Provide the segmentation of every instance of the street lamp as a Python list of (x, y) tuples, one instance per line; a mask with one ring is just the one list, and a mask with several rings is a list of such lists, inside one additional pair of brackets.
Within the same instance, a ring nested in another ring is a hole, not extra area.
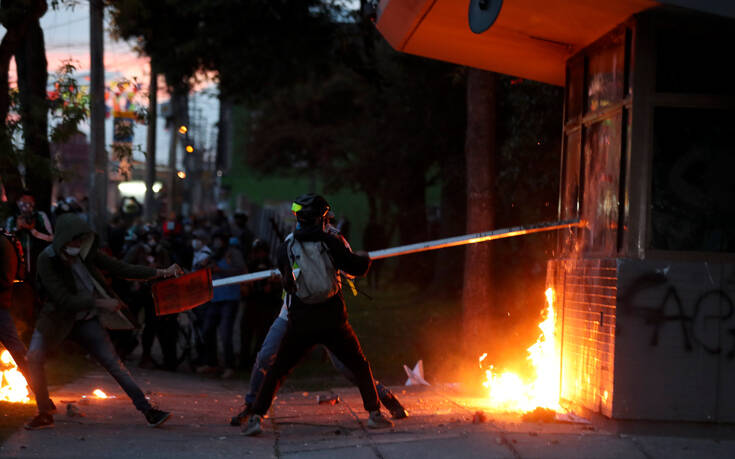
[(178, 130), (179, 133), (183, 135), (187, 133), (188, 131), (188, 130), (187, 126), (183, 125), (181, 125)]

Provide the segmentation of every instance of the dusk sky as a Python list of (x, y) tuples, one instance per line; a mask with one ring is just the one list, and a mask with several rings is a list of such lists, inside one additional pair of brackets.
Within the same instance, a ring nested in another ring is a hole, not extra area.
[[(77, 68), (76, 77), (83, 84), (89, 84), (89, 2), (80, 2), (72, 9), (63, 7), (58, 10), (51, 9), (41, 18), (41, 26), (44, 32), (50, 80), (65, 60), (73, 60)], [(136, 78), (142, 85), (142, 92), (147, 92), (149, 77), (149, 59), (138, 55), (131, 43), (113, 40), (109, 33), (110, 19), (106, 14), (105, 23), (104, 59), (107, 84), (124, 78), (131, 79)], [(199, 108), (207, 125), (207, 143), (215, 138), (218, 112), (218, 101), (216, 95), (216, 86), (210, 79), (191, 98), (190, 105)], [(170, 132), (164, 128), (165, 119), (161, 118), (159, 109), (156, 163), (167, 163)], [(144, 149), (146, 144), (146, 126), (138, 125), (135, 130), (134, 143)], [(159, 105), (168, 102), (168, 95), (163, 88), (162, 78), (159, 82)], [(112, 143), (112, 118), (106, 120), (106, 145)], [(135, 147), (134, 159), (144, 161), (144, 155)], [(11, 85), (15, 83), (14, 61), (11, 65)], [(89, 126), (85, 125), (80, 129), (88, 134)], [(4, 35), (5, 30), (0, 25), (0, 29)]]

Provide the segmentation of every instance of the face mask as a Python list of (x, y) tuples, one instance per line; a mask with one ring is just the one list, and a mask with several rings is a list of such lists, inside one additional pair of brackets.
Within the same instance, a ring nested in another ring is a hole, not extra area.
[(33, 213), (34, 209), (34, 205), (32, 203), (24, 202), (19, 202), (18, 205), (20, 212), (25, 215), (29, 215)]
[(63, 250), (65, 250), (66, 254), (72, 257), (78, 256), (82, 248), (78, 247), (67, 247)]

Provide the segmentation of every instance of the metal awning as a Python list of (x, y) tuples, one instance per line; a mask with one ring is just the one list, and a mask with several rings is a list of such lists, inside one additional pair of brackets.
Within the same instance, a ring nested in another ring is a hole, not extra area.
[(565, 62), (569, 57), (636, 13), (665, 3), (735, 18), (735, 0), (729, 0), (526, 0), (504, 0), (499, 16), (490, 29), (481, 34), (471, 33), (468, 23), (468, 9), (470, 0), (379, 0), (377, 26), (379, 31), (395, 49), (399, 51), (563, 86), (565, 77)]

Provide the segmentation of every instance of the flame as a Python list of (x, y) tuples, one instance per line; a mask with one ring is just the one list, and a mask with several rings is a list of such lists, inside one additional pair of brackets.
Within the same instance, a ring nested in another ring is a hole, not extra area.
[[(486, 378), (482, 385), (488, 389), (488, 409), (497, 411), (512, 412), (524, 412), (531, 411), (538, 407), (546, 408), (558, 411), (563, 411), (559, 404), (560, 382), (560, 361), (559, 346), (555, 332), (555, 322), (556, 316), (554, 308), (555, 296), (553, 288), (547, 288), (546, 293), (547, 306), (543, 315), (544, 319), (539, 325), (541, 333), (536, 342), (527, 349), (529, 361), (534, 371), (534, 379), (525, 381), (518, 375), (509, 371), (499, 372), (491, 365), (485, 370)], [(479, 358), (480, 367), (488, 354), (485, 354)]]
[(4, 401), (18, 403), (30, 403), (29, 389), (26, 381), (9, 352), (10, 351), (4, 350), (0, 355), (0, 401)]
[(94, 394), (97, 398), (104, 399), (108, 398), (108, 395), (100, 389), (95, 389), (93, 392), (93, 396)]

